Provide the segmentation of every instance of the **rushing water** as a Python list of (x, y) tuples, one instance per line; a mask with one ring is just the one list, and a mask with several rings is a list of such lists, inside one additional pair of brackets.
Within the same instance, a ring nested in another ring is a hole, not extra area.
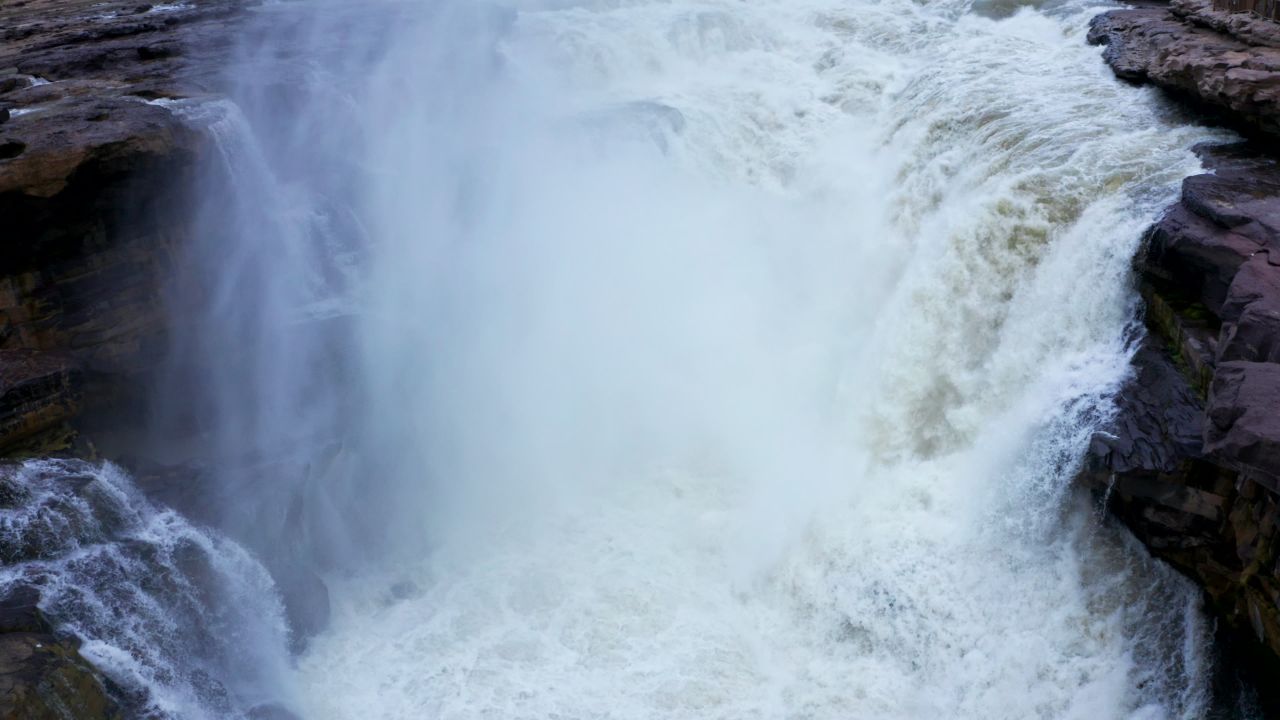
[[(173, 105), (219, 139), (200, 229), (173, 302), (182, 314), (169, 386), (156, 401), (164, 430), (194, 423), (221, 466), (218, 525), (271, 566), (289, 603), (292, 571), (324, 575), (333, 607), (331, 622), (276, 679), (275, 699), (305, 718), (733, 719), (768, 718), (1197, 718), (1208, 712), (1208, 632), (1192, 589), (1103, 522), (1069, 482), (1126, 369), (1137, 327), (1129, 264), (1143, 230), (1197, 163), (1187, 148), (1210, 133), (1170, 117), (1153, 92), (1118, 84), (1082, 37), (1094, 7), (1070, 0), (1037, 8), (938, 0), (550, 0), (505, 6), (423, 2), (265, 7), (246, 35), (234, 101)], [(194, 694), (178, 717), (224, 717), (263, 699), (239, 690), (221, 709)], [(279, 633), (250, 642), (274, 668)]]

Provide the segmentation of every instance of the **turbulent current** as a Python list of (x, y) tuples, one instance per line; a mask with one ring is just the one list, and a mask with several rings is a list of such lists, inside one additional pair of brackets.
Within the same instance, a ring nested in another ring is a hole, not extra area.
[[(1127, 369), (1140, 326), (1129, 266), (1144, 229), (1198, 165), (1188, 147), (1213, 135), (1174, 115), (1151, 91), (1118, 84), (1083, 35), (1096, 6), (1071, 0), (1034, 6), (942, 0), (555, 0), (504, 5), (427, 1), (264, 6), (246, 31), (232, 100), (172, 105), (219, 140), (197, 242), (174, 306), (197, 318), (175, 342), (174, 388), (156, 400), (161, 414), (197, 407), (225, 475), (217, 525), (271, 568), (289, 605), (291, 567), (323, 577), (333, 609), (327, 625), (292, 657), (259, 650), (278, 704), (305, 718), (691, 719), (1198, 718), (1209, 712), (1210, 631), (1193, 589), (1107, 522), (1070, 482)], [(231, 678), (221, 707), (189, 692), (176, 717), (225, 717), (261, 701), (261, 688)], [(106, 629), (85, 652), (115, 677), (129, 674)], [(133, 683), (158, 688), (154, 672)]]

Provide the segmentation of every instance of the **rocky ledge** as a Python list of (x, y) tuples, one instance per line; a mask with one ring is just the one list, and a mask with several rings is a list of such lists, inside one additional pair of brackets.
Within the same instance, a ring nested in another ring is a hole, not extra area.
[(1118, 76), (1129, 81), (1150, 82), (1208, 110), (1248, 133), (1280, 134), (1280, 24), (1249, 13), (1214, 10), (1211, 0), (1174, 0), (1167, 5), (1159, 4), (1108, 12), (1094, 19), (1089, 35), (1090, 42), (1107, 45), (1103, 56)]
[[(0, 456), (66, 451), (93, 454), (81, 431), (94, 416), (128, 418), (166, 342), (161, 288), (175, 249), (189, 233), (182, 194), (189, 189), (208, 140), (186, 126), (165, 106), (171, 99), (204, 95), (212, 89), (210, 53), (224, 52), (240, 0), (195, 0), (158, 4), (112, 0), (14, 0), (0, 4)], [(74, 638), (64, 637), (22, 590), (0, 599), (0, 717), (36, 720), (82, 720), (123, 717), (113, 692), (78, 652)]]
[(137, 394), (127, 389), (142, 382), (164, 343), (164, 326), (159, 295), (173, 248), (187, 231), (180, 209), (205, 141), (164, 106), (169, 99), (202, 95), (211, 89), (208, 55), (224, 51), (239, 0), (192, 0), (154, 5), (135, 1), (20, 0), (0, 5), (0, 219), (0, 392), (6, 401), (0, 415), (0, 450), (49, 452), (66, 447), (73, 439), (76, 420), (94, 414), (94, 405), (111, 405)]
[(1121, 79), (1156, 84), (1252, 139), (1236, 145), (1196, 148), (1207, 172), (1185, 179), (1180, 200), (1153, 226), (1136, 264), (1149, 332), (1135, 357), (1135, 373), (1118, 397), (1118, 414), (1110, 431), (1095, 438), (1082, 478), (1154, 554), (1168, 561), (1204, 588), (1211, 608), (1222, 618), (1221, 635), (1241, 668), (1268, 695), (1280, 673), (1280, 165), (1280, 25), (1251, 14), (1216, 11), (1207, 0), (1176, 0), (1169, 4), (1111, 11), (1094, 19), (1090, 40), (1107, 45), (1103, 57)]

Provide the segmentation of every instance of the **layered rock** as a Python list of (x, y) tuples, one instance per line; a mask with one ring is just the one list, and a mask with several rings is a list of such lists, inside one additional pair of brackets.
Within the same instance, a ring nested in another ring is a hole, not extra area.
[[(166, 108), (167, 99), (208, 93), (213, 82), (201, 73), (218, 65), (207, 61), (231, 36), (227, 28), (239, 3), (232, 0), (195, 0), (170, 4), (77, 0), (29, 0), (0, 5), (0, 455), (45, 454), (71, 448), (86, 418), (109, 410), (116, 419), (127, 417), (125, 403), (137, 399), (165, 344), (165, 317), (161, 293), (174, 250), (189, 232), (183, 201), (207, 141)], [(102, 680), (77, 651), (74, 639), (60, 636), (36, 606), (37, 597), (0, 598), (0, 717), (36, 720), (90, 720), (121, 717)]]
[(1251, 143), (1197, 149), (1208, 173), (1185, 179), (1180, 200), (1153, 227), (1137, 264), (1150, 334), (1135, 356), (1135, 373), (1118, 397), (1118, 415), (1112, 428), (1094, 440), (1083, 477), (1154, 554), (1171, 562), (1205, 589), (1210, 605), (1224, 621), (1225, 638), (1242, 653), (1243, 665), (1265, 691), (1280, 671), (1280, 164), (1274, 156), (1280, 142), (1280, 25), (1250, 14), (1216, 11), (1206, 0), (1176, 0), (1174, 4), (1113, 11), (1094, 19), (1090, 39), (1108, 45), (1103, 56), (1120, 78), (1154, 83), (1256, 139)]
[(34, 588), (27, 588), (0, 600), (0, 716), (17, 720), (117, 720), (122, 717), (119, 708), (94, 670), (80, 655), (73, 640), (58, 637), (37, 604), (39, 597)]
[[(229, 0), (205, 0), (165, 5), (77, 0), (33, 0), (0, 6), (0, 174), (0, 350), (24, 352), (0, 356), (0, 397), (22, 400), (0, 408), (0, 449), (52, 450), (65, 445), (73, 435), (68, 422), (97, 405), (109, 405), (131, 394), (121, 388), (140, 382), (164, 345), (164, 319), (159, 293), (175, 245), (188, 232), (181, 206), (205, 142), (165, 106), (166, 99), (206, 93), (212, 81), (202, 75), (209, 55), (225, 44), (237, 4)], [(64, 368), (59, 381), (33, 385), (28, 369), (55, 365)]]
[(1280, 133), (1280, 36), (1275, 23), (1249, 14), (1213, 10), (1210, 0), (1176, 0), (1168, 6), (1150, 6), (1108, 12), (1094, 19), (1089, 36), (1091, 42), (1105, 44), (1104, 57), (1119, 77), (1134, 81), (1147, 81), (1187, 98), (1206, 108), (1215, 109), (1243, 129), (1272, 134)]
[[(163, 462), (147, 457), (136, 437), (146, 424), (148, 391), (169, 350), (173, 318), (182, 311), (166, 301), (165, 284), (181, 274), (174, 271), (193, 235), (192, 193), (215, 155), (214, 137), (175, 114), (178, 108), (220, 101), (233, 39), (247, 33), (303, 33), (301, 19), (281, 13), (279, 22), (245, 24), (247, 0), (194, 0), (153, 4), (112, 0), (30, 0), (0, 6), (0, 277), (0, 456), (67, 454), (96, 457), (99, 451), (129, 466), (149, 495), (204, 524), (218, 525), (219, 494), (232, 492), (207, 481), (199, 460), (186, 457), (187, 417)], [(271, 570), (281, 592), (296, 648), (325, 625), (329, 611), (327, 589), (314, 571), (285, 552), (253, 546)], [(287, 100), (293, 74), (272, 72), (273, 93)], [(270, 465), (271, 458), (236, 459), (251, 480), (257, 464)], [(284, 518), (276, 535), (266, 534), (287, 550), (285, 532), (296, 532)], [(283, 717), (281, 710), (264, 707), (254, 716)], [(238, 348), (228, 348), (223, 363), (235, 363)], [(21, 702), (36, 708), (34, 696), (26, 694)]]

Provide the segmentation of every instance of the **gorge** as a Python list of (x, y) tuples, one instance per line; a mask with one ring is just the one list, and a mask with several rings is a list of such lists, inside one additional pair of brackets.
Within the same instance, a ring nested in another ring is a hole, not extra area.
[(19, 0), (0, 7), (0, 446), (10, 458), (0, 481), (0, 715), (24, 718), (1177, 718), (1274, 716), (1280, 622), (1275, 533), (1280, 474), (1276, 268), (1267, 257), (1280, 229), (1280, 34), (1275, 23), (1189, 0), (1117, 10), (1079, 2), (750, 1), (312, 2)]

